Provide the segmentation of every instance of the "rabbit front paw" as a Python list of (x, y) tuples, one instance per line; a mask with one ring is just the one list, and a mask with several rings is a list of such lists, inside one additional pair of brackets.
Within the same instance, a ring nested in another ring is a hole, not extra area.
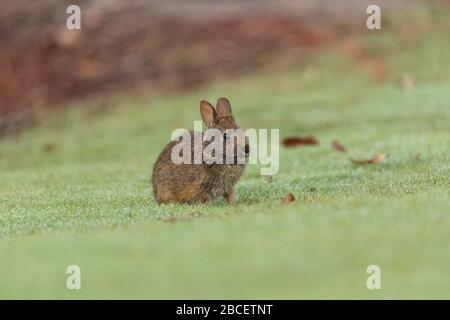
[(230, 206), (234, 206), (236, 203), (236, 197), (234, 192), (233, 191), (231, 192), (226, 194), (225, 197), (225, 198), (227, 202)]

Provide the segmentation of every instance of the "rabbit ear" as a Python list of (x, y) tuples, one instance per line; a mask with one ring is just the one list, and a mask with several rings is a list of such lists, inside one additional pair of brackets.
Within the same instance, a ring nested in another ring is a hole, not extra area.
[(201, 100), (200, 103), (200, 111), (204, 124), (208, 127), (212, 127), (214, 123), (217, 116), (216, 110), (214, 108), (210, 103), (205, 100)]
[(219, 115), (224, 117), (227, 116), (231, 116), (232, 114), (231, 106), (229, 101), (228, 100), (228, 99), (222, 97), (218, 99), (216, 106), (217, 111)]

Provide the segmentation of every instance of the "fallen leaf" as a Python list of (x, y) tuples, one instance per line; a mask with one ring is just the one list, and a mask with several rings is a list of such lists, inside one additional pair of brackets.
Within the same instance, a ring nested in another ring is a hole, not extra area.
[(292, 137), (284, 138), (282, 142), (283, 146), (287, 148), (298, 147), (298, 146), (309, 145), (317, 145), (319, 144), (315, 137), (313, 136), (308, 136), (304, 137), (296, 136), (297, 137)]
[(46, 143), (42, 145), (42, 150), (46, 153), (50, 153), (54, 151), (57, 147), (58, 146), (54, 143)]
[(282, 204), (288, 204), (294, 201), (295, 201), (295, 196), (290, 192), (286, 194), (282, 199)]
[(375, 154), (371, 159), (363, 160), (358, 160), (350, 159), (353, 163), (357, 165), (376, 164), (381, 162), (385, 160), (386, 156), (386, 154)]
[(404, 74), (401, 79), (401, 83), (403, 90), (408, 91), (408, 90), (412, 90), (415, 86), (415, 77), (410, 74)]
[(345, 152), (347, 151), (346, 147), (341, 144), (338, 140), (333, 140), (332, 142), (332, 146), (336, 151), (341, 152)]

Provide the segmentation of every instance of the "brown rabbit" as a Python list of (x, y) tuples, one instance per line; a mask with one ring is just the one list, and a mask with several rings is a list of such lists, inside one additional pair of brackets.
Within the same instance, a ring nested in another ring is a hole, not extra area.
[[(172, 149), (179, 141), (171, 141), (163, 150), (159, 156), (154, 167), (152, 178), (153, 190), (155, 199), (158, 204), (165, 203), (209, 203), (220, 196), (224, 196), (229, 205), (234, 205), (236, 200), (235, 198), (234, 187), (242, 175), (245, 168), (245, 164), (239, 164), (235, 155), (235, 162), (231, 164), (226, 164), (225, 161), (221, 164), (216, 163), (208, 164), (203, 160), (201, 164), (176, 164), (172, 162), (171, 155)], [(217, 100), (216, 110), (209, 102), (202, 100), (200, 103), (200, 112), (204, 123), (209, 129), (213, 128), (221, 131), (224, 144), (226, 139), (237, 138), (232, 136), (225, 130), (230, 129), (238, 129), (234, 119), (229, 101), (225, 98), (221, 98)], [(246, 158), (249, 153), (249, 147), (247, 138), (245, 138), (245, 145), (243, 149)], [(194, 148), (191, 146), (192, 158), (194, 160)], [(191, 131), (190, 134), (192, 139), (197, 133)], [(205, 148), (205, 141), (201, 146)], [(224, 157), (226, 157), (226, 149), (225, 147)], [(236, 156), (239, 151), (235, 150)]]

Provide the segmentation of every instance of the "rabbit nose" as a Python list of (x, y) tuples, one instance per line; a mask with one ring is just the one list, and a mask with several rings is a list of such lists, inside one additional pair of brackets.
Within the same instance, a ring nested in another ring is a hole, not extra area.
[(249, 145), (245, 145), (245, 154), (248, 155), (250, 151)]

